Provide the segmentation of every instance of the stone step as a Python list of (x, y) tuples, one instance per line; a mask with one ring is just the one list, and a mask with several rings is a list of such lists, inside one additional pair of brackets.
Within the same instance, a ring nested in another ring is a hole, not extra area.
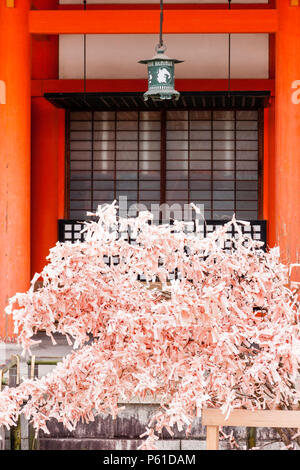
[[(140, 439), (86, 439), (64, 438), (59, 439), (57, 438), (43, 438), (39, 440), (39, 449), (42, 450), (112, 450), (135, 450), (144, 442)], [(180, 440), (160, 440), (157, 447), (161, 450), (181, 450)]]
[[(142, 443), (142, 440), (134, 439), (86, 439), (64, 438), (60, 439), (44, 438), (39, 440), (39, 450), (106, 450), (110, 451), (121, 450), (127, 451), (128, 450), (137, 450)], [(175, 439), (173, 440), (159, 440), (156, 444), (157, 450), (173, 451), (178, 450), (206, 450), (206, 440), (181, 440)], [(229, 450), (230, 446), (228, 442), (220, 441), (220, 450)], [(243, 445), (246, 445), (243, 440)]]
[[(102, 414), (95, 417), (95, 421), (88, 424), (80, 422), (74, 431), (69, 431), (60, 423), (55, 420), (51, 420), (47, 424), (51, 437), (56, 438), (74, 438), (78, 439), (91, 438), (98, 438), (139, 439), (140, 435), (144, 433), (151, 418), (158, 408), (157, 404), (128, 404), (125, 409), (120, 412), (115, 420), (109, 415)], [(196, 439), (205, 439), (205, 431), (201, 424), (200, 420), (196, 418), (189, 437)], [(162, 434), (162, 439), (168, 439), (173, 438), (178, 439), (186, 437), (185, 431), (178, 431), (177, 426), (173, 428), (174, 436), (171, 436), (165, 429)], [(41, 433), (41, 437), (50, 437)]]
[[(99, 440), (140, 440), (140, 436), (146, 431), (146, 427), (154, 413), (158, 408), (157, 404), (127, 404), (125, 409), (120, 412), (114, 421), (110, 415), (101, 414), (95, 417), (95, 421), (87, 424), (79, 422), (74, 431), (68, 431), (62, 424), (53, 419), (47, 423), (50, 435), (40, 432), (40, 439), (50, 440), (50, 439)], [(193, 423), (191, 431), (187, 438), (190, 440), (206, 440), (206, 431), (205, 427), (201, 425), (201, 418), (196, 418)], [(257, 440), (264, 441), (278, 440), (278, 435), (275, 429), (271, 428), (257, 428)], [(167, 430), (163, 430), (161, 437), (164, 440), (187, 440), (185, 430), (179, 431), (176, 425), (172, 430), (174, 434), (171, 437)], [(224, 427), (223, 431), (229, 435), (232, 429), (237, 440), (245, 441), (247, 433), (246, 428), (238, 427), (233, 428), (229, 427)]]

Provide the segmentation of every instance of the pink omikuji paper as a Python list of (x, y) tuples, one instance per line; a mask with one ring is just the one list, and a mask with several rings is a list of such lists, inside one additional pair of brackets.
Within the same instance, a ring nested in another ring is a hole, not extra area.
[[(142, 449), (152, 449), (164, 427), (172, 434), (172, 426), (189, 431), (196, 416), (201, 416), (202, 407), (219, 407), (228, 417), (232, 409), (244, 407), (251, 409), (275, 408), (280, 403), (296, 404), (299, 400), (299, 389), (295, 386), (300, 358), (299, 304), (296, 292), (287, 287), (288, 267), (280, 263), (278, 248), (265, 252), (261, 250), (261, 243), (242, 233), (235, 218), (205, 238), (185, 232), (183, 223), (160, 226), (148, 224), (151, 214), (142, 212), (136, 219), (118, 219), (115, 203), (97, 209), (98, 222), (88, 222), (84, 230), (86, 237), (83, 243), (57, 243), (48, 256), (49, 263), (34, 278), (29, 292), (16, 294), (9, 302), (5, 312), (12, 314), (18, 339), (25, 351), (29, 351), (34, 333), (43, 328), (52, 339), (55, 332), (63, 334), (74, 349), (47, 375), (35, 380), (24, 379), (18, 388), (4, 388), (0, 395), (0, 425), (13, 426), (21, 412), (31, 420), (36, 431), (40, 429), (47, 433), (47, 421), (54, 417), (71, 431), (79, 421), (90, 422), (98, 412), (109, 413), (115, 418), (120, 410), (119, 401), (128, 401), (134, 397), (159, 397), (160, 406), (145, 430)], [(118, 238), (118, 229), (126, 230), (129, 225), (135, 234), (137, 243), (133, 245), (123, 238)], [(233, 226), (237, 234), (234, 251), (222, 249)], [(168, 282), (168, 275), (176, 268), (180, 274), (179, 279)], [(119, 264), (106, 265), (105, 256), (118, 257)], [(157, 279), (161, 281), (163, 290), (149, 288), (149, 284)], [(34, 283), (41, 275), (44, 286), (34, 292)], [(143, 273), (147, 282), (140, 282), (137, 277)], [(93, 335), (93, 343), (86, 344)]]

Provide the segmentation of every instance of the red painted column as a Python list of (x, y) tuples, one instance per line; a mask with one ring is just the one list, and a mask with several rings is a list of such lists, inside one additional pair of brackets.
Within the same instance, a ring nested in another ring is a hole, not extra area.
[(58, 134), (58, 218), (61, 219), (65, 218), (65, 157), (65, 142), (66, 144), (65, 135), (65, 122), (66, 118), (64, 109), (58, 109), (58, 127), (59, 125)]
[(282, 260), (286, 262), (295, 262), (300, 260), (300, 5), (291, 7), (291, 0), (276, 0), (279, 11), (279, 29), (276, 44), (277, 48), (276, 55), (276, 140), (275, 173), (275, 234), (276, 242), (280, 244)]
[(275, 204), (276, 184), (276, 159), (276, 149), (275, 140), (276, 136), (275, 131), (275, 99), (272, 95), (270, 99), (270, 107), (265, 109), (268, 109), (267, 117), (267, 121), (266, 125), (268, 129), (267, 142), (266, 142), (268, 153), (268, 161), (267, 168), (263, 168), (266, 172), (266, 178), (264, 182), (264, 199), (266, 203), (266, 211), (264, 218), (268, 221), (267, 230), (267, 245), (273, 248), (276, 244), (276, 208)]
[[(59, 217), (63, 218), (62, 208), (64, 204), (64, 163), (65, 153), (64, 149), (65, 139), (65, 112), (51, 105), (43, 96), (32, 98), (32, 171), (31, 176), (32, 182), (31, 189), (32, 193), (31, 202), (32, 217), (31, 222), (31, 275), (42, 270), (46, 262), (45, 258), (49, 253), (49, 249), (57, 243), (58, 230), (57, 223)], [(32, 45), (32, 79), (58, 79), (58, 36), (43, 35), (33, 36)], [(39, 9), (57, 9), (58, 0), (33, 0), (33, 7)]]
[(32, 162), (31, 177), (32, 181), (31, 210), (32, 217), (31, 222), (31, 275), (42, 270), (46, 262), (45, 258), (49, 253), (49, 249), (54, 246), (57, 241), (58, 233), (57, 222), (58, 218), (59, 198), (59, 180), (58, 175), (59, 167), (58, 163), (59, 159), (60, 112), (58, 108), (55, 107), (43, 97), (32, 98)]
[(28, 16), (30, 0), (18, 0), (13, 8), (7, 7), (5, 1), (0, 1), (0, 79), (2, 87), (6, 89), (6, 96), (2, 98), (0, 106), (0, 248), (0, 337), (7, 340), (13, 336), (12, 317), (6, 318), (4, 310), (9, 298), (18, 292), (23, 292), (28, 289), (30, 278), (30, 37), (28, 33)]
[(268, 196), (269, 188), (269, 153), (270, 155), (269, 146), (269, 109), (267, 106), (264, 110), (264, 147), (263, 170), (263, 219), (267, 220), (269, 216), (269, 194)]

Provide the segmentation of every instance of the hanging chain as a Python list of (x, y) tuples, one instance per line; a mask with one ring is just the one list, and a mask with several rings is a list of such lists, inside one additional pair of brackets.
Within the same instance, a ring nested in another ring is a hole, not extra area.
[(163, 47), (163, 35), (162, 31), (163, 27), (163, 0), (160, 0), (160, 29), (159, 42), (159, 46), (160, 48)]
[[(228, 39), (228, 93), (230, 93), (231, 87), (231, 35), (229, 32)], [(228, 0), (228, 5), (229, 11), (231, 8), (231, 0)]]
[(160, 0), (160, 28), (159, 39), (159, 43), (156, 47), (156, 51), (161, 50), (165, 51), (164, 50), (167, 48), (164, 46), (163, 39), (163, 0)]
[[(86, 87), (87, 71), (86, 58), (87, 60), (86, 53), (86, 34), (84, 34), (84, 94), (86, 94)], [(86, 0), (83, 0), (84, 10), (86, 10), (87, 2)]]

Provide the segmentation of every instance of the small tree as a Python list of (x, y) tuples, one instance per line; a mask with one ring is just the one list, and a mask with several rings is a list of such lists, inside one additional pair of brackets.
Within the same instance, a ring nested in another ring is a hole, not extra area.
[[(150, 450), (164, 427), (171, 433), (175, 423), (180, 431), (185, 426), (188, 434), (195, 416), (200, 416), (202, 406), (221, 407), (227, 417), (233, 408), (266, 409), (278, 407), (288, 409), (299, 405), (300, 396), (297, 384), (300, 356), (299, 305), (296, 293), (286, 287), (288, 268), (279, 262), (279, 249), (261, 251), (261, 243), (242, 233), (240, 226), (234, 219), (202, 239), (195, 233), (186, 233), (184, 223), (176, 222), (172, 225), (149, 225), (150, 213), (142, 213), (135, 219), (119, 219), (116, 214), (116, 208), (113, 204), (97, 209), (98, 222), (88, 222), (85, 228), (86, 240), (81, 243), (58, 243), (51, 249), (47, 266), (35, 276), (28, 293), (16, 294), (5, 311), (13, 315), (16, 331), (25, 350), (29, 350), (32, 336), (42, 328), (50, 337), (56, 332), (63, 334), (75, 347), (52, 372), (37, 380), (24, 380), (18, 388), (5, 388), (0, 395), (0, 425), (13, 426), (21, 413), (31, 420), (36, 431), (42, 429), (47, 433), (47, 420), (55, 418), (72, 431), (79, 420), (93, 421), (96, 413), (109, 412), (114, 418), (119, 411), (118, 402), (149, 394), (160, 398), (160, 407), (151, 420), (144, 434), (147, 438), (141, 448)], [(237, 233), (233, 249), (223, 250), (232, 225)], [(130, 244), (118, 235), (129, 228), (136, 239), (136, 245)], [(149, 289), (149, 283), (158, 278), (163, 288)], [(168, 274), (176, 269), (179, 274), (176, 280), (168, 283)], [(34, 284), (41, 275), (44, 285), (35, 292)], [(117, 264), (105, 262), (106, 257), (119, 259)], [(146, 282), (138, 281), (140, 275), (145, 276)]]

